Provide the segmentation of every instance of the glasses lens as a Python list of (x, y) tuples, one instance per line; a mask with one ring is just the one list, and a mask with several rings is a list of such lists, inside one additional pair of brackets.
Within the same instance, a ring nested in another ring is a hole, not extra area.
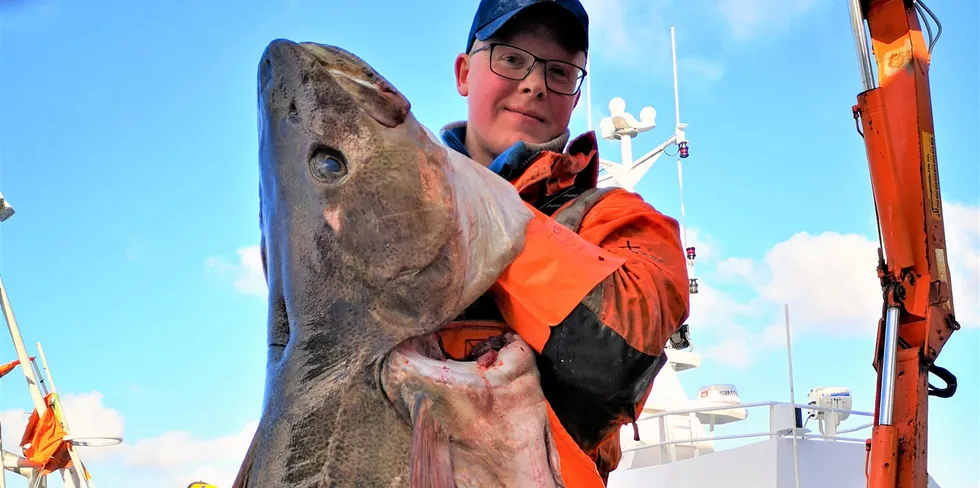
[[(535, 57), (526, 51), (512, 46), (496, 44), (491, 49), (491, 70), (498, 75), (511, 79), (518, 80), (524, 79), (534, 65)], [(574, 94), (578, 89), (584, 76), (583, 70), (575, 65), (566, 62), (550, 60), (545, 62), (544, 67), (546, 75), (546, 84), (549, 89), (564, 94)]]
[(528, 73), (533, 64), (534, 58), (530, 53), (514, 47), (505, 45), (494, 45), (491, 50), (491, 67), (498, 75), (513, 79), (523, 79)]
[(583, 70), (569, 63), (558, 61), (548, 61), (545, 66), (547, 83), (549, 88), (557, 92), (565, 94), (574, 94), (578, 89), (583, 76)]

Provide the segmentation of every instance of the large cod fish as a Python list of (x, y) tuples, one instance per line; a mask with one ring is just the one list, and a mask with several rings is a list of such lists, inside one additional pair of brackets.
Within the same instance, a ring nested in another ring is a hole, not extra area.
[(267, 379), (260, 423), (233, 486), (237, 488), (312, 487), (497, 487), (563, 487), (532, 349), (515, 335), (497, 338), (478, 361), (446, 361), (435, 333), (485, 292), (522, 249), (525, 229), (532, 216), (510, 184), (473, 161), (448, 149), (411, 114), (409, 101), (363, 60), (335, 46), (275, 40), (264, 50), (258, 69), (260, 219), (262, 260), (269, 291)]

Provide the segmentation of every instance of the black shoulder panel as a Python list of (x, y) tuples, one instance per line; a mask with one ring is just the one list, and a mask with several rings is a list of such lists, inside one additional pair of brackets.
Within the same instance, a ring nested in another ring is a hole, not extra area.
[(562, 424), (573, 438), (586, 449), (594, 447), (614, 429), (619, 429), (622, 424), (634, 419), (635, 408), (664, 364), (663, 356), (651, 356), (634, 349), (617, 332), (601, 323), (595, 313), (584, 304), (580, 304), (561, 324), (554, 327), (538, 361), (544, 393)]

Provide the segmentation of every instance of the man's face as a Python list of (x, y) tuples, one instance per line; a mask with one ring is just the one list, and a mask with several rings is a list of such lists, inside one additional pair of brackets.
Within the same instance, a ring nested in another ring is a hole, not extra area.
[[(495, 74), (490, 68), (491, 51), (487, 49), (472, 55), (460, 54), (455, 62), (458, 94), (468, 98), (469, 112), (466, 144), (473, 158), (486, 165), (495, 157), (520, 140), (531, 143), (542, 143), (554, 139), (565, 131), (580, 95), (563, 95), (547, 89), (543, 64), (538, 62), (524, 80), (512, 80)], [(516, 34), (504, 42), (543, 59), (565, 61), (584, 68), (585, 56), (584, 52), (571, 52), (555, 41), (550, 29), (532, 21), (523, 21)], [(474, 51), (489, 43), (477, 41)]]

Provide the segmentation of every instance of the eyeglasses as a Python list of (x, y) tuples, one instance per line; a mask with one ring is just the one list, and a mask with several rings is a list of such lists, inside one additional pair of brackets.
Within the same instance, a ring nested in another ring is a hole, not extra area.
[(517, 47), (499, 43), (492, 43), (475, 50), (470, 54), (473, 55), (486, 50), (490, 51), (490, 70), (499, 76), (513, 80), (522, 80), (526, 78), (538, 62), (544, 65), (546, 87), (550, 90), (563, 95), (575, 95), (579, 90), (586, 74), (586, 70), (573, 64), (564, 61), (543, 59)]

